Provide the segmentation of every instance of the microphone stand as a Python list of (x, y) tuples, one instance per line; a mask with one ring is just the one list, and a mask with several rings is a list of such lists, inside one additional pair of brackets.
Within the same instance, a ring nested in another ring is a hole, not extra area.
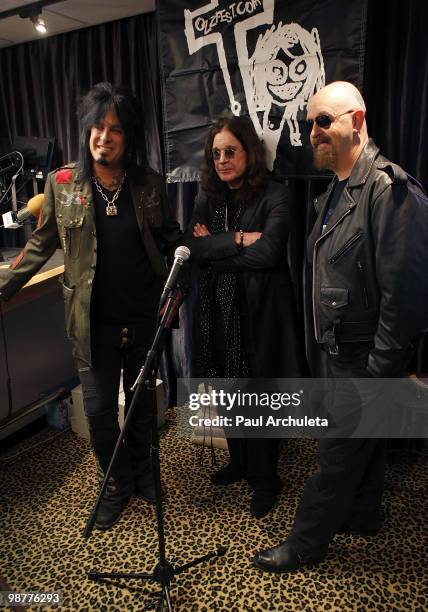
[(152, 573), (109, 573), (90, 571), (87, 576), (92, 580), (113, 579), (138, 579), (144, 581), (152, 581), (158, 583), (161, 589), (156, 610), (163, 610), (164, 601), (166, 601), (168, 612), (173, 611), (170, 595), (170, 585), (173, 578), (184, 571), (212, 558), (225, 555), (225, 548), (218, 547), (216, 551), (211, 552), (179, 567), (174, 567), (166, 558), (161, 482), (159, 437), (157, 420), (156, 391), (156, 374), (165, 339), (166, 331), (170, 326), (175, 313), (179, 309), (180, 298), (175, 291), (171, 291), (166, 301), (162, 317), (151, 348), (147, 354), (145, 362), (132, 388), (134, 394), (121, 432), (119, 436), (109, 465), (106, 472), (94, 507), (88, 519), (82, 535), (86, 540), (90, 536), (96, 519), (96, 515), (109, 479), (118, 451), (121, 446), (141, 391), (144, 384), (149, 391), (152, 415), (151, 444), (151, 455), (156, 497), (156, 511), (158, 539), (159, 560)]

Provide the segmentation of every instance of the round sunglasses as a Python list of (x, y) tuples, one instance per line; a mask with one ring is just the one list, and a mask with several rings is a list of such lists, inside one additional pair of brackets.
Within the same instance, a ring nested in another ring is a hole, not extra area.
[(238, 149), (230, 147), (226, 147), (225, 149), (221, 149), (213, 148), (211, 152), (212, 158), (215, 161), (219, 161), (221, 158), (221, 153), (224, 152), (225, 157), (228, 161), (229, 160), (233, 159), (235, 155), (236, 154), (244, 150), (245, 149)]

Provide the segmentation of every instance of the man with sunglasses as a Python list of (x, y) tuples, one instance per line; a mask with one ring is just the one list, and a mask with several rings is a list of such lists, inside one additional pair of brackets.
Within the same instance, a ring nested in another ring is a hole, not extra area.
[[(403, 170), (382, 156), (367, 131), (364, 100), (358, 90), (348, 82), (334, 82), (318, 91), (309, 101), (307, 117), (311, 127), (310, 139), (314, 155), (314, 165), (319, 170), (332, 170), (336, 175), (325, 193), (315, 201), (318, 216), (308, 241), (308, 258), (312, 272), (312, 302), (315, 336), (325, 353), (328, 376), (334, 379), (333, 410), (339, 421), (352, 402), (359, 410), (365, 400), (375, 413), (379, 405), (371, 395), (361, 395), (361, 382), (354, 380), (369, 377), (388, 378), (402, 376), (420, 334), (428, 325), (428, 205), (428, 200), (420, 184)], [(385, 461), (385, 439), (367, 439), (347, 437), (342, 430), (336, 438), (321, 438), (317, 457), (318, 471), (308, 479), (288, 538), (281, 545), (257, 553), (254, 564), (265, 571), (288, 572), (322, 561), (335, 534), (348, 533), (358, 536), (375, 536), (382, 525), (381, 506)], [(340, 395), (342, 389), (349, 395)]]

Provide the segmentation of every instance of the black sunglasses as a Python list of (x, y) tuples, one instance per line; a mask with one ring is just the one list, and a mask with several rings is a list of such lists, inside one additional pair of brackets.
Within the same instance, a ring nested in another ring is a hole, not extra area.
[(240, 152), (244, 150), (242, 149), (236, 149), (231, 147), (227, 147), (224, 149), (218, 149), (216, 148), (212, 149), (211, 153), (213, 161), (219, 161), (221, 157), (221, 153), (224, 152), (225, 158), (229, 160), (234, 158), (235, 154)]
[(314, 123), (319, 127), (323, 129), (328, 129), (334, 121), (340, 117), (347, 114), (354, 112), (355, 108), (344, 112), (334, 117), (328, 116), (330, 115), (322, 114), (318, 115), (315, 119), (307, 119), (306, 122), (308, 126), (311, 130)]

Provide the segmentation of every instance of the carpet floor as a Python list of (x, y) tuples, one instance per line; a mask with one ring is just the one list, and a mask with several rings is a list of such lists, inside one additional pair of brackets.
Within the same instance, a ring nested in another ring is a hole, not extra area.
[[(289, 531), (305, 480), (315, 469), (316, 442), (308, 440), (291, 439), (281, 452), (280, 473), (284, 486), (278, 504), (268, 516), (258, 521), (248, 514), (251, 492), (244, 482), (216, 488), (210, 483), (210, 453), (206, 448), (201, 463), (201, 448), (177, 434), (175, 410), (169, 410), (167, 425), (161, 436), (162, 479), (166, 491), (165, 510), (165, 537), (167, 558), (175, 566), (182, 565), (221, 546), (226, 547), (226, 554), (183, 572), (173, 580), (170, 590), (174, 611), (244, 612), (300, 610), (313, 611), (357, 611), (428, 610), (426, 555), (428, 473), (425, 457), (406, 455), (389, 457), (384, 498), (386, 520), (381, 532), (374, 538), (337, 535), (327, 559), (318, 566), (288, 575), (264, 573), (252, 567), (252, 559), (256, 551), (279, 543)], [(61, 591), (63, 599), (60, 610), (116, 611), (120, 612), (156, 609), (157, 585), (136, 580), (117, 582), (94, 582), (87, 577), (89, 570), (136, 572), (152, 572), (157, 562), (156, 510), (138, 498), (133, 498), (120, 521), (108, 532), (94, 531), (87, 541), (81, 535), (96, 496), (94, 460), (88, 443), (70, 431), (58, 432), (46, 427), (15, 446), (0, 453), (1, 576), (11, 589), (18, 591)], [(227, 462), (227, 451), (215, 450), (219, 466)], [(30, 610), (49, 610), (52, 606), (31, 605)]]

